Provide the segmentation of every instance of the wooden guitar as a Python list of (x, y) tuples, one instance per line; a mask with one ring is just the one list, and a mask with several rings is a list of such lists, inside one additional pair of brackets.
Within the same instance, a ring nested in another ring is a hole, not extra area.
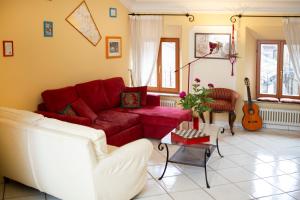
[(260, 116), (259, 115), (259, 109), (258, 105), (254, 104), (251, 99), (250, 87), (250, 83), (248, 78), (246, 77), (244, 80), (247, 90), (248, 102), (245, 102), (245, 103), (242, 109), (243, 109), (244, 115), (242, 121), (242, 126), (247, 130), (251, 131), (255, 131), (261, 128), (262, 128), (262, 120)]

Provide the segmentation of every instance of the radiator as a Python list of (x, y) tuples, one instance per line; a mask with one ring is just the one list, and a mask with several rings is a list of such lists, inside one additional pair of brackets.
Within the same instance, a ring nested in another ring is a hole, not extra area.
[(160, 100), (160, 106), (167, 107), (176, 107), (176, 102), (177, 104), (176, 100)]
[(300, 126), (300, 111), (289, 110), (277, 109), (264, 108), (260, 108), (260, 115), (262, 118), (264, 124), (276, 125), (285, 126)]

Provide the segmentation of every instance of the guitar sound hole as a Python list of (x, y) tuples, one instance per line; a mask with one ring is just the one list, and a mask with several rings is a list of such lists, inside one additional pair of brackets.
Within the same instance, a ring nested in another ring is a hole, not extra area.
[(248, 111), (250, 115), (253, 115), (254, 114), (254, 110), (253, 109), (249, 109), (249, 111)]

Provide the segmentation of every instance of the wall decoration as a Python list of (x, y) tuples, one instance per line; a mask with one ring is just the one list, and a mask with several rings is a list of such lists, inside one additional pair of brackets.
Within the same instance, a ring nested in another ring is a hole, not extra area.
[(3, 41), (3, 56), (6, 57), (12, 56), (14, 55), (13, 46), (13, 41)]
[(97, 27), (88, 7), (85, 1), (83, 1), (79, 6), (75, 8), (75, 10), (65, 19), (80, 33), (90, 42), (95, 46), (98, 44), (101, 39), (101, 35)]
[(195, 41), (194, 54), (195, 58), (199, 58), (207, 54), (210, 50), (209, 46), (209, 42), (218, 43), (217, 48), (213, 50), (212, 54), (207, 56), (206, 58), (223, 59), (229, 59), (229, 57), (231, 49), (231, 38), (230, 34), (222, 33), (195, 33)]
[(53, 22), (49, 21), (44, 21), (44, 37), (53, 37)]
[(106, 58), (120, 58), (122, 55), (122, 44), (121, 37), (111, 36), (107, 36), (106, 39)]
[(117, 8), (109, 8), (109, 16), (112, 17), (117, 17)]

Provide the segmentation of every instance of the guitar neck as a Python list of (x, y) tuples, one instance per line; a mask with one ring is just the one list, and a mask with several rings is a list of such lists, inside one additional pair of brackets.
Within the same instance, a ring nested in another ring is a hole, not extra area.
[(249, 105), (252, 105), (252, 101), (251, 96), (250, 88), (251, 87), (247, 86), (247, 90), (248, 102)]

